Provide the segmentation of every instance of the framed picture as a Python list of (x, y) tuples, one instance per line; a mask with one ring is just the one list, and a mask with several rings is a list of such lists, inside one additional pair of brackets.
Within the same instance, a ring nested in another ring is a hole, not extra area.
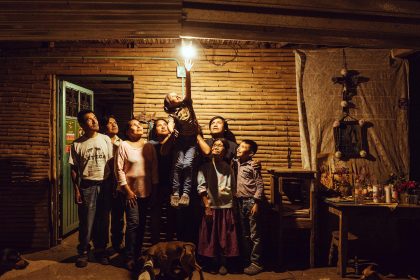
[(367, 153), (366, 129), (363, 121), (360, 121), (352, 119), (350, 120), (342, 119), (334, 124), (335, 155), (337, 158), (344, 159), (366, 157)]

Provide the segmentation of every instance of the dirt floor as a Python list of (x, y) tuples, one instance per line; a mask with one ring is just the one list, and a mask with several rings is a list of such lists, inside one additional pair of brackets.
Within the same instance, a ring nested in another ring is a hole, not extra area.
[[(2, 275), (0, 279), (17, 279), (21, 280), (28, 279), (34, 280), (57, 279), (113, 279), (137, 279), (137, 275), (132, 274), (124, 268), (121, 256), (115, 254), (111, 260), (111, 264), (105, 266), (95, 262), (90, 262), (86, 268), (78, 268), (74, 265), (77, 240), (77, 233), (65, 239), (60, 245), (45, 251), (40, 251), (23, 255), (30, 263), (26, 269), (9, 271)], [(324, 267), (304, 270), (295, 270), (275, 272), (271, 270), (265, 271), (255, 276), (249, 276), (242, 274), (213, 275), (208, 273), (204, 273), (205, 280), (230, 279), (237, 279), (274, 280), (313, 279), (326, 280), (341, 279), (336, 273), (336, 267)], [(194, 273), (193, 279), (199, 279), (198, 273)], [(360, 277), (352, 276), (348, 278), (358, 279)]]

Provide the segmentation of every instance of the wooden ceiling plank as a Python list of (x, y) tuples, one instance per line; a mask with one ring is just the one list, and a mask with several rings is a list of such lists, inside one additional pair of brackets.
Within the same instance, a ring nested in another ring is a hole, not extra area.
[(345, 20), (341, 19), (318, 18), (309, 16), (305, 17), (297, 16), (284, 16), (250, 13), (206, 10), (186, 9), (187, 16), (185, 22), (197, 22), (220, 23), (244, 25), (267, 26), (294, 28), (301, 28), (327, 30), (339, 30), (345, 32), (347, 31), (372, 32), (406, 34), (418, 35), (420, 28), (420, 22), (417, 24), (393, 23), (381, 22)]
[(241, 7), (257, 7), (281, 9), (294, 10), (299, 11), (341, 13), (349, 13), (355, 15), (368, 15), (406, 17), (420, 17), (420, 2), (416, 1), (399, 1), (377, 0), (350, 1), (346, 0), (337, 0), (333, 1), (327, 0), (319, 0), (315, 1), (307, 0), (247, 0), (240, 1), (236, 0), (188, 0), (184, 2), (184, 6), (187, 7), (199, 5), (203, 5), (210, 9), (213, 6), (217, 6), (236, 7), (230, 9), (237, 10)]

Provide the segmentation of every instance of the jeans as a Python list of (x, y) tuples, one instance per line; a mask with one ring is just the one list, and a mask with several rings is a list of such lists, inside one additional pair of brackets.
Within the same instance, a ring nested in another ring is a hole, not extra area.
[(260, 218), (260, 214), (255, 215), (251, 216), (251, 210), (255, 202), (253, 198), (239, 198), (238, 201), (240, 222), (242, 233), (242, 245), (244, 252), (244, 257), (251, 262), (261, 266), (262, 244), (261, 239)]
[(194, 168), (195, 160), (197, 157), (197, 153), (196, 136), (180, 136), (177, 141), (175, 148), (172, 174), (173, 176), (172, 181), (172, 185), (173, 193), (177, 193), (181, 195), (183, 193), (190, 194), (192, 188)]
[(115, 197), (112, 197), (111, 204), (111, 241), (113, 248), (117, 250), (119, 249), (122, 243), (123, 238), (124, 218), (124, 208), (125, 198), (123, 193), (119, 191), (116, 191)]
[(90, 245), (89, 245), (91, 238), (92, 240), (96, 251), (104, 251), (107, 245), (109, 236), (108, 232), (109, 228), (110, 199), (111, 195), (110, 187), (107, 181), (82, 181), (79, 188), (82, 199), (82, 203), (78, 205), (79, 227), (79, 238), (78, 253), (81, 254), (89, 250)]
[(147, 210), (149, 203), (149, 197), (145, 198), (137, 198), (135, 207), (131, 207), (125, 202), (126, 220), (126, 226), (125, 241), (127, 257), (130, 258), (137, 258), (141, 253), (142, 244), (145, 230)]

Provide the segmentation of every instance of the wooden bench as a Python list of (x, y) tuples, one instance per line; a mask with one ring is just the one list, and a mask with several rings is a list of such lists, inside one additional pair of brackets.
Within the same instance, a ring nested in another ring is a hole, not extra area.
[(268, 171), (271, 176), (270, 185), (271, 189), (270, 196), (271, 201), (278, 213), (279, 233), (278, 257), (281, 264), (283, 260), (282, 247), (284, 229), (310, 229), (310, 235), (309, 245), (310, 249), (310, 258), (309, 262), (311, 267), (314, 267), (315, 263), (316, 224), (316, 194), (315, 171), (304, 170), (300, 169), (277, 169)]

